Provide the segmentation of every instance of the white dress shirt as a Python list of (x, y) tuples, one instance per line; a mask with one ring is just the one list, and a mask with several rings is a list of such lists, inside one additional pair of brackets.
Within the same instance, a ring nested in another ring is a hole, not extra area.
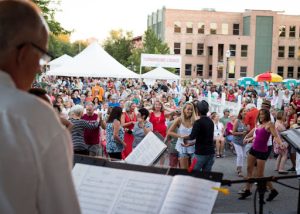
[(0, 71), (0, 144), (0, 213), (28, 213), (32, 214), (37, 213), (80, 213), (80, 210), (71, 174), (72, 166), (72, 146), (70, 136), (66, 129), (62, 127), (57, 116), (51, 107), (44, 101), (25, 92), (18, 90), (8, 74)]

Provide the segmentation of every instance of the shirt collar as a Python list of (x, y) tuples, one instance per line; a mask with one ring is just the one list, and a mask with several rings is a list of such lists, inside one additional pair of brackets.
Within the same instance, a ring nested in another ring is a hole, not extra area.
[(16, 88), (16, 86), (14, 82), (8, 73), (4, 72), (5, 71), (0, 70), (0, 86), (7, 86), (12, 88)]

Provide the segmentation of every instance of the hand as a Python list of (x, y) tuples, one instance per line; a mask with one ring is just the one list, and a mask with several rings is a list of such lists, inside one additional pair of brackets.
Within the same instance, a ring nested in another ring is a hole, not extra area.
[(190, 135), (181, 135), (180, 138), (182, 138), (185, 142), (185, 138), (189, 136)]
[(249, 143), (249, 139), (248, 138), (243, 140), (243, 144), (248, 144)]
[(125, 141), (122, 141), (123, 146), (126, 147), (126, 145)]
[(282, 143), (281, 142), (280, 147), (281, 149), (285, 149), (286, 147), (286, 145)]
[(193, 146), (195, 144), (191, 143), (182, 143), (181, 146), (186, 147)]
[(180, 145), (184, 146), (182, 147), (188, 147), (192, 145), (189, 143), (185, 143)]

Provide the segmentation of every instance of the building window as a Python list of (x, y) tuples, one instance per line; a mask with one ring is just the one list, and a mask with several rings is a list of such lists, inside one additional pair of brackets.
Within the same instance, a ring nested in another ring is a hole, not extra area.
[(247, 67), (245, 66), (241, 66), (240, 69), (240, 77), (246, 77), (247, 75)]
[(202, 78), (203, 74), (203, 65), (201, 64), (197, 64), (197, 76), (201, 76)]
[(300, 45), (298, 48), (297, 57), (299, 61), (300, 59)]
[(211, 46), (209, 47), (208, 48), (209, 52), (209, 56), (212, 56), (213, 54), (213, 47)]
[(204, 55), (204, 44), (202, 43), (198, 43), (197, 46), (197, 55), (202, 55), (200, 56)]
[(174, 43), (174, 54), (180, 54), (181, 44), (182, 43)]
[(295, 47), (293, 46), (289, 46), (289, 50), (288, 55), (289, 58), (294, 58), (295, 56)]
[(210, 34), (216, 34), (217, 32), (217, 24), (215, 23), (210, 23)]
[(205, 34), (205, 27), (204, 23), (198, 23), (198, 34)]
[(286, 27), (287, 26), (283, 25), (279, 27), (279, 37), (285, 37), (286, 31)]
[(223, 68), (219, 69), (217, 71), (217, 78), (219, 79), (223, 78)]
[(282, 66), (278, 66), (277, 69), (277, 74), (281, 76), (282, 78), (284, 74), (284, 67)]
[(300, 67), (298, 67), (297, 75), (297, 79), (300, 79)]
[(232, 44), (230, 44), (229, 47), (230, 52), (230, 56), (236, 56), (236, 45)]
[(227, 23), (223, 23), (222, 26), (222, 34), (224, 35), (228, 35), (228, 24)]
[(285, 46), (279, 46), (278, 49), (278, 57), (283, 57), (281, 58), (285, 57)]
[(186, 24), (186, 33), (193, 33), (193, 23), (189, 22), (187, 23)]
[(180, 68), (175, 68), (175, 73), (176, 75), (180, 75)]
[(181, 33), (181, 27), (180, 22), (175, 22), (174, 25), (174, 32), (177, 33)]
[(208, 77), (212, 77), (212, 64), (209, 65)]
[(294, 67), (289, 66), (288, 69), (287, 77), (289, 78), (293, 78), (294, 76)]
[(192, 55), (192, 43), (186, 43), (186, 55)]
[(233, 24), (233, 35), (239, 35), (239, 24)]
[(241, 57), (247, 57), (248, 47), (248, 45), (241, 45)]
[(290, 26), (289, 29), (289, 37), (295, 37), (296, 33), (296, 26)]
[(192, 65), (190, 64), (185, 64), (185, 76), (191, 76), (192, 69)]

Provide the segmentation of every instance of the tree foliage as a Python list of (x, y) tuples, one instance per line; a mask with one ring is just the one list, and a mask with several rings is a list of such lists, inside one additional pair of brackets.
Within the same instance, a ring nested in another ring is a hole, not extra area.
[(115, 59), (126, 67), (130, 67), (131, 63), (129, 60), (130, 55), (131, 57), (133, 47), (132, 42), (132, 32), (126, 32), (124, 33), (122, 29), (118, 29), (120, 30), (111, 30), (110, 35), (104, 42), (103, 46), (105, 50), (106, 51)]
[[(41, 9), (44, 17), (49, 26), (51, 33), (55, 34), (53, 35), (66, 34), (71, 34), (71, 31), (69, 31), (63, 28), (59, 22), (55, 20), (55, 14), (58, 10), (58, 8), (57, 8), (60, 4), (61, 0), (33, 0), (34, 3), (38, 5)], [(51, 7), (50, 5), (51, 2)]]
[(155, 34), (153, 30), (149, 28), (146, 32), (145, 30), (145, 32), (143, 44), (144, 49), (143, 50), (144, 53), (153, 54), (168, 54), (170, 53), (169, 48), (167, 44), (162, 42)]
[(75, 56), (85, 48), (86, 48), (87, 44), (85, 41), (77, 41), (73, 43), (70, 43), (69, 36), (67, 35), (60, 35), (56, 36), (54, 35), (50, 35), (49, 40), (49, 51), (54, 57), (55, 58), (62, 56), (63, 54), (67, 54), (71, 56)]
[(112, 30), (109, 37), (104, 41), (104, 49), (113, 57), (120, 63), (134, 71), (139, 71), (140, 63), (140, 58), (142, 53), (157, 54), (169, 54), (169, 48), (166, 43), (162, 42), (155, 34), (150, 28), (145, 33), (143, 37), (144, 39), (143, 44), (143, 48), (135, 48), (132, 42), (132, 32), (125, 32), (120, 29), (118, 30)]

